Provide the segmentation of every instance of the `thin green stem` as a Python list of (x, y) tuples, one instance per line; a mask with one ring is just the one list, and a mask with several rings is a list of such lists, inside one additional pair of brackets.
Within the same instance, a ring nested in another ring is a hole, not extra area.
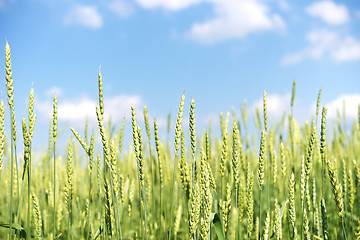
[(143, 202), (144, 216), (145, 232), (146, 240), (148, 239), (147, 234), (147, 226), (146, 211), (146, 205), (145, 190), (143, 185), (142, 189), (143, 195)]
[(260, 189), (259, 194), (259, 226), (258, 235), (258, 239), (262, 239), (260, 238), (261, 234), (261, 195), (262, 189)]
[(27, 222), (27, 228), (28, 234), (26, 235), (28, 240), (30, 239), (30, 231), (31, 227), (30, 223), (31, 215), (31, 200), (30, 196), (31, 186), (31, 141), (29, 149), (30, 147), (29, 159), (27, 175), (28, 177), (28, 205)]
[(173, 202), (175, 183), (176, 170), (176, 166), (178, 155), (179, 154), (175, 154), (174, 170), (173, 175), (172, 190), (171, 195), (171, 199), (170, 216), (170, 223), (168, 239), (170, 239), (171, 235), (172, 226), (173, 220), (173, 204), (174, 200)]
[(345, 226), (344, 219), (341, 219), (342, 227), (343, 239), (346, 240), (347, 240), (346, 231), (345, 230)]
[(53, 201), (54, 205), (53, 214), (53, 222), (54, 220), (53, 227), (53, 236), (55, 239), (56, 235), (56, 152), (55, 150), (56, 146), (56, 142), (54, 138), (53, 147), (53, 158), (54, 162), (53, 167), (54, 167), (53, 186)]
[[(11, 137), (11, 146), (10, 169), (11, 174), (10, 187), (10, 202), (9, 215), (10, 219), (9, 222), (10, 226), (9, 231), (9, 239), (12, 239), (12, 224), (13, 220), (12, 215), (12, 211), (13, 193), (13, 179), (14, 175), (13, 170), (13, 166), (14, 162), (13, 157), (13, 147), (14, 141), (13, 143), (13, 138)], [(13, 135), (13, 130), (11, 127), (11, 135), (12, 137)]]

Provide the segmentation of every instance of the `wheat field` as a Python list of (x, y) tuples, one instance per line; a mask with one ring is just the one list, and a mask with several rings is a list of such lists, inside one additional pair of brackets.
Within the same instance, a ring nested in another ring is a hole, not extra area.
[[(131, 107), (132, 114), (131, 125), (126, 126), (125, 118), (121, 123), (113, 124), (104, 120), (103, 81), (100, 70), (98, 77), (99, 90), (98, 103), (96, 108), (97, 126), (93, 130), (84, 122), (84, 131), (71, 128), (72, 135), (67, 142), (67, 156), (56, 150), (65, 146), (57, 146), (58, 131), (57, 95), (53, 99), (53, 109), (49, 132), (49, 144), (40, 155), (32, 152), (32, 138), (35, 134), (36, 114), (34, 110), (34, 91), (30, 89), (28, 115), (23, 117), (21, 130), (16, 128), (15, 110), (13, 98), (13, 84), (11, 67), (10, 48), (7, 42), (5, 46), (7, 103), (2, 99), (0, 106), (0, 239), (307, 239), (360, 239), (360, 104), (357, 120), (347, 125), (346, 116), (341, 116), (328, 127), (326, 106), (321, 106), (321, 89), (317, 98), (317, 108), (313, 118), (300, 125), (293, 116), (296, 81), (292, 87), (292, 96), (286, 118), (274, 124), (269, 125), (265, 91), (263, 98), (263, 109), (255, 112), (253, 118), (249, 117), (246, 106), (241, 107), (241, 112), (219, 113), (219, 129), (208, 128), (201, 135), (196, 130), (195, 99), (187, 100), (184, 93), (181, 97), (174, 132), (170, 131), (170, 120), (167, 129), (167, 137), (159, 136), (157, 121), (150, 121), (145, 106), (143, 113), (144, 119), (137, 119), (135, 108)], [(131, 131), (130, 148), (124, 148), (124, 131)], [(190, 111), (185, 113), (183, 107), (190, 104)], [(10, 129), (5, 129), (5, 121), (9, 121)], [(16, 151), (19, 145), (23, 146), (23, 152)]]

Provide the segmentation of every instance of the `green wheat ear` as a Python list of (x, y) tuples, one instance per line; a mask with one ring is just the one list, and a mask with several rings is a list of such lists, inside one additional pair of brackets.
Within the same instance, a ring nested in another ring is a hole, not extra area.
[(330, 160), (327, 160), (326, 162), (331, 185), (332, 187), (334, 198), (338, 211), (338, 215), (342, 220), (344, 217), (344, 212), (343, 201), (341, 184), (338, 181), (335, 175), (335, 170), (333, 165), (331, 161), (330, 163)]
[(5, 69), (6, 73), (5, 77), (7, 82), (6, 83), (7, 92), (8, 98), (8, 102), (10, 109), (11, 125), (11, 129), (13, 141), (14, 146), (16, 146), (16, 123), (15, 118), (14, 103), (14, 99), (13, 90), (14, 92), (11, 67), (11, 63), (10, 48), (8, 42), (6, 42), (5, 51), (5, 65), (6, 63)]
[(39, 201), (34, 192), (32, 195), (33, 208), (33, 212), (35, 220), (35, 226), (37, 238), (39, 240), (43, 239), (42, 238), (42, 220), (40, 208), (39, 203)]
[(264, 184), (265, 166), (265, 154), (266, 136), (266, 132), (263, 130), (261, 134), (261, 138), (259, 154), (259, 168), (258, 173), (259, 185), (260, 191), (261, 191)]
[(295, 177), (293, 172), (292, 172), (290, 177), (289, 184), (289, 210), (288, 208), (289, 217), (293, 232), (292, 231), (292, 235), (294, 235), (295, 223), (296, 217), (295, 200)]
[(266, 132), (268, 132), (268, 125), (267, 110), (267, 105), (266, 98), (267, 94), (265, 90), (263, 96), (263, 106), (264, 122), (264, 127)]
[(355, 230), (355, 234), (354, 234), (356, 238), (356, 240), (360, 240), (360, 219), (359, 217), (357, 224), (357, 226)]
[(251, 237), (253, 228), (254, 207), (253, 192), (253, 179), (254, 177), (252, 172), (251, 172), (248, 177), (247, 190), (247, 194), (246, 192), (247, 198), (246, 200), (247, 204), (247, 210), (248, 224), (247, 226), (249, 239)]
[(53, 117), (52, 119), (53, 123), (52, 122), (53, 130), (53, 139), (54, 143), (56, 142), (57, 132), (57, 98), (56, 93), (54, 93), (53, 104)]
[(185, 99), (185, 95), (183, 94), (181, 98), (181, 99), (179, 107), (178, 114), (176, 122), (175, 133), (175, 147), (174, 149), (176, 155), (180, 147), (181, 129), (182, 120), (184, 104)]
[(234, 183), (235, 189), (238, 189), (239, 179), (239, 169), (240, 171), (239, 164), (240, 159), (239, 152), (239, 135), (238, 124), (235, 122), (234, 121), (232, 133), (233, 133), (233, 138), (232, 157), (233, 175), (234, 179)]
[(104, 113), (104, 108), (103, 91), (103, 86), (102, 75), (99, 67), (98, 80), (99, 96), (99, 107), (100, 113), (103, 117)]

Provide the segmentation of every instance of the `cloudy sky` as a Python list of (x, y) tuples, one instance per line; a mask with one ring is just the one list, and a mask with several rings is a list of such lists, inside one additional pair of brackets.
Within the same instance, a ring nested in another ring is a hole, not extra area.
[[(267, 90), (270, 118), (280, 118), (284, 110), (288, 110), (292, 83), (296, 78), (297, 84), (295, 115), (302, 121), (312, 118), (318, 90), (322, 88), (322, 104), (328, 108), (329, 118), (336, 118), (336, 108), (342, 108), (345, 102), (347, 118), (356, 119), (360, 96), (360, 1), (220, 0), (71, 0), (0, 0), (0, 47), (8, 41), (11, 46), (15, 101), (18, 123), (22, 116), (27, 114), (27, 98), (30, 88), (34, 87), (36, 99), (35, 108), (38, 116), (37, 127), (38, 135), (46, 139), (52, 107), (52, 96), (55, 90), (58, 96), (60, 123), (81, 129), (86, 118), (95, 121), (95, 107), (97, 99), (97, 75), (100, 66), (103, 74), (106, 114), (111, 116), (113, 121), (120, 122), (123, 116), (129, 117), (131, 103), (135, 105), (141, 118), (141, 109), (147, 104), (151, 118), (157, 118), (164, 129), (169, 111), (175, 117), (181, 95), (185, 90), (187, 111), (192, 97), (196, 98), (197, 123), (205, 125), (211, 117), (213, 123), (218, 122), (218, 113), (240, 108), (241, 103), (246, 99), (250, 116), (257, 105), (261, 107), (262, 91)], [(6, 99), (5, 79), (0, 86), (1, 99)], [(0, 75), (6, 75), (3, 66)], [(64, 126), (64, 132), (68, 134), (68, 128)], [(3, 56), (0, 65), (5, 65)]]

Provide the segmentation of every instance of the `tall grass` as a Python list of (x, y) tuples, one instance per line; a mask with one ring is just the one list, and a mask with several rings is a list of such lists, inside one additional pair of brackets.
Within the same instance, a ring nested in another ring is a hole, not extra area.
[[(69, 129), (78, 141), (69, 140), (68, 153), (62, 154), (58, 145), (57, 96), (53, 97), (53, 115), (50, 124), (49, 147), (42, 152), (33, 152), (31, 140), (33, 136), (36, 117), (33, 104), (34, 92), (30, 91), (28, 120), (22, 119), (22, 132), (25, 152), (17, 159), (16, 148), (16, 132), (13, 87), (10, 54), (10, 48), (7, 43), (5, 49), (7, 95), (10, 112), (10, 129), (5, 128), (5, 105), (0, 101), (0, 182), (2, 189), (0, 196), (0, 239), (319, 239), (360, 239), (360, 104), (358, 120), (351, 123), (344, 117), (340, 116), (333, 126), (326, 119), (326, 105), (322, 109), (320, 130), (316, 131), (317, 119), (321, 103), (320, 90), (317, 101), (316, 117), (301, 125), (294, 119), (296, 82), (293, 83), (293, 89), (287, 121), (269, 122), (268, 118), (272, 113), (267, 111), (266, 91), (263, 96), (263, 115), (255, 109), (252, 128), (245, 104), (241, 105), (241, 121), (236, 120), (237, 110), (233, 110), (233, 119), (229, 119), (229, 114), (219, 116), (219, 129), (212, 130), (210, 126), (204, 131), (195, 128), (195, 99), (190, 100), (189, 133), (183, 130), (183, 114), (185, 102), (185, 93), (181, 98), (175, 126), (175, 137), (161, 136), (158, 122), (151, 119), (144, 108), (144, 130), (138, 124), (133, 106), (131, 128), (125, 128), (126, 121), (119, 125), (104, 121), (104, 108), (101, 71), (98, 76), (99, 103), (95, 110), (97, 117), (97, 125), (91, 127), (89, 122), (84, 123), (85, 137), (73, 128)], [(126, 129), (132, 129), (132, 142), (127, 151), (123, 146)], [(18, 176), (17, 160), (24, 163), (22, 178)], [(142, 131), (147, 133), (147, 144), (143, 144)], [(330, 124), (331, 139), (326, 130)], [(96, 139), (101, 139), (101, 145), (96, 146)], [(169, 117), (168, 133), (171, 125)], [(170, 146), (174, 142), (173, 153)], [(22, 195), (23, 189), (28, 193)]]

